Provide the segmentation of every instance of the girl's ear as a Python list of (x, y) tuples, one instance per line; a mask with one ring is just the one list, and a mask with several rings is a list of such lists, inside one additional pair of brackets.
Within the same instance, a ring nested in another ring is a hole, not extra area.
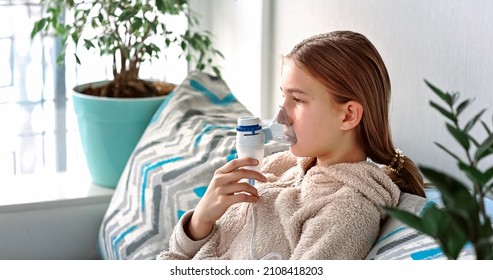
[(344, 109), (345, 115), (342, 123), (341, 124), (341, 130), (350, 130), (354, 128), (360, 123), (363, 113), (363, 108), (361, 104), (355, 101), (350, 101), (344, 104)]

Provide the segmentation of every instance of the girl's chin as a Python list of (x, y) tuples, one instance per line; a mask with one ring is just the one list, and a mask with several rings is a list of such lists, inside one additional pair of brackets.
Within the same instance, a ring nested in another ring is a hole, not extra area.
[(298, 149), (296, 148), (296, 144), (292, 146), (289, 146), (289, 149), (292, 154), (297, 157), (302, 157), (302, 155)]
[(299, 144), (295, 144), (295, 145), (289, 147), (289, 151), (292, 152), (290, 153), (297, 157), (315, 157), (313, 154), (308, 151), (304, 151), (297, 145)]

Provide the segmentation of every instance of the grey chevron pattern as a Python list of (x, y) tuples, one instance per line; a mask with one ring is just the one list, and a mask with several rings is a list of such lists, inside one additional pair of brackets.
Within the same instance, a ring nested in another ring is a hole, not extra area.
[[(251, 114), (233, 95), (224, 81), (199, 72), (192, 72), (170, 95), (156, 113), (133, 152), (123, 172), (100, 228), (98, 246), (102, 259), (154, 259), (159, 252), (168, 248), (168, 240), (174, 226), (183, 212), (192, 209), (199, 200), (216, 169), (235, 157), (235, 131), (236, 121), (239, 116)], [(266, 146), (266, 155), (287, 149), (280, 144), (273, 143)]]

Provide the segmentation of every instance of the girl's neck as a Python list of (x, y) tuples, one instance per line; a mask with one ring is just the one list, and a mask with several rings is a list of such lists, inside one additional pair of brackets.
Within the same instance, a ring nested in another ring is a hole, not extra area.
[(349, 152), (342, 153), (333, 155), (326, 157), (317, 157), (317, 159), (315, 165), (322, 166), (326, 166), (341, 163), (352, 163), (364, 161), (368, 158), (367, 157), (366, 152), (361, 148), (355, 148)]

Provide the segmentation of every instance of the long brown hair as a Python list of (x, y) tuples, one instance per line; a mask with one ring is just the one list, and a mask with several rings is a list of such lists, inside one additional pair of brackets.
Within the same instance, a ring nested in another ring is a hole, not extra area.
[[(361, 104), (363, 108), (363, 115), (358, 128), (359, 136), (368, 157), (374, 162), (385, 165), (391, 164), (396, 152), (392, 141), (388, 116), (388, 109), (391, 92), (391, 85), (389, 76), (382, 58), (374, 46), (364, 35), (349, 31), (336, 31), (310, 37), (296, 45), (286, 58), (291, 60), (301, 68), (323, 84), (333, 96), (335, 101), (341, 104), (353, 100)], [(382, 169), (403, 192), (414, 194), (425, 197), (423, 179), (413, 161), (409, 157), (404, 157), (404, 162), (397, 173), (384, 167)]]

